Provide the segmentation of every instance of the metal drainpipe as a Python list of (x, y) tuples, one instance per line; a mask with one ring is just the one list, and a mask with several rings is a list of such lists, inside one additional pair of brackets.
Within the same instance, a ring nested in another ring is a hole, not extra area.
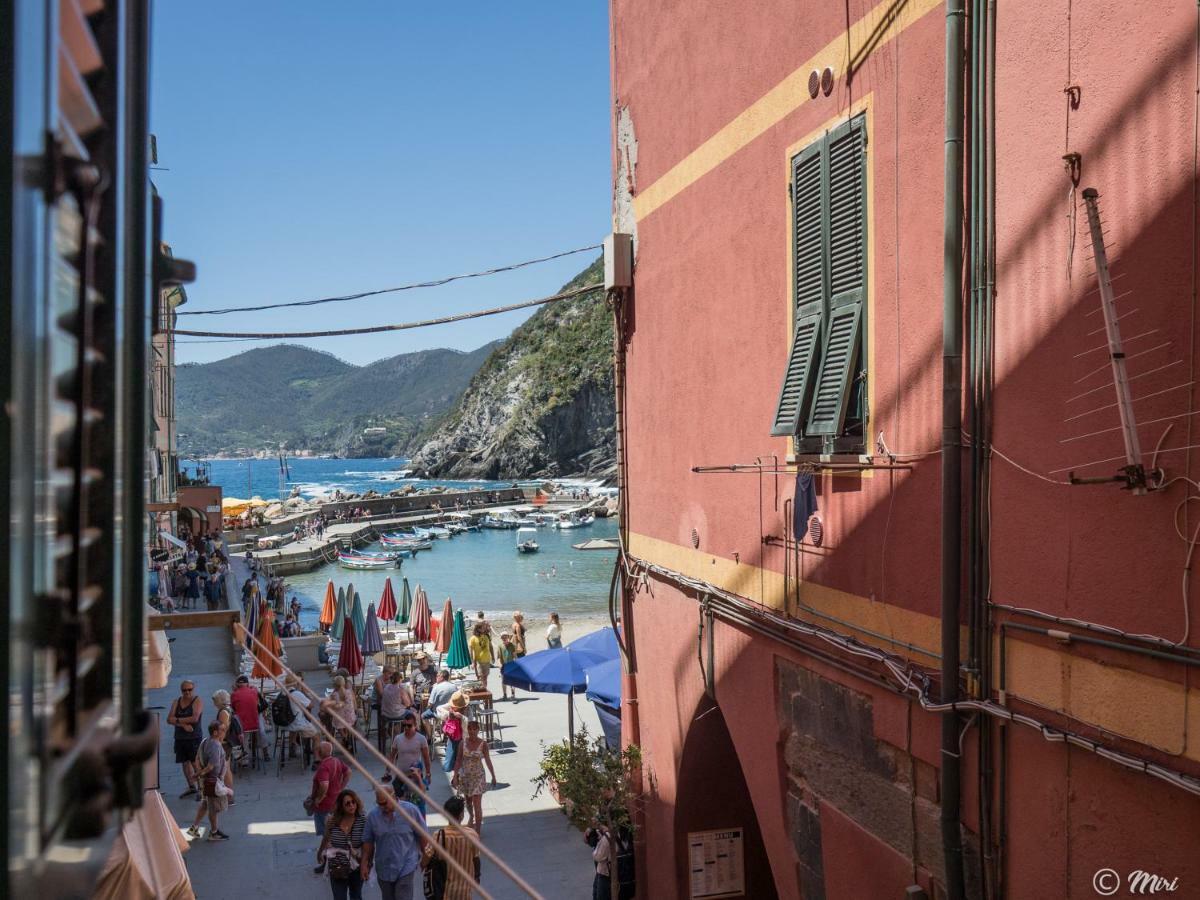
[[(625, 405), (625, 350), (624, 317), (630, 292), (622, 290), (613, 298), (614, 350), (614, 393), (615, 445), (618, 498), (618, 538), (620, 550), (612, 589), (619, 591), (622, 630), (619, 641), (624, 659), (622, 678), (622, 720), (623, 744), (641, 745), (637, 678), (636, 645), (631, 593), (627, 588), (628, 581), (623, 567), (629, 528), (628, 503), (628, 487), (625, 452), (626, 446), (624, 415)], [(632, 815), (635, 832), (635, 880), (644, 892), (648, 879), (648, 862), (646, 858), (644, 832), (645, 822), (644, 803), (638, 801)], [(645, 795), (642, 774), (638, 771), (632, 789), (639, 801)], [(614, 879), (612, 887), (614, 897), (618, 886)]]
[[(963, 0), (947, 0), (946, 14), (943, 324), (943, 346), (941, 598), (942, 703), (958, 701), (960, 638), (959, 632), (961, 588), (961, 448), (963, 157), (963, 61), (964, 13)], [(960, 762), (958, 750), (959, 716), (953, 709), (942, 716), (941, 825), (947, 897), (951, 900), (963, 900), (965, 893), (960, 815)]]

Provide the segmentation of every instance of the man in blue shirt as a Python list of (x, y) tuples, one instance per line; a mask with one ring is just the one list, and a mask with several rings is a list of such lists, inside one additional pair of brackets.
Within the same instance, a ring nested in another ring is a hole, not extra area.
[[(368, 814), (363, 834), (362, 879), (367, 879), (374, 863), (383, 900), (412, 900), (415, 877), (428, 836), (421, 813), (413, 804), (397, 799), (387, 790), (376, 790), (377, 807)], [(397, 808), (405, 810), (409, 819), (400, 813)]]

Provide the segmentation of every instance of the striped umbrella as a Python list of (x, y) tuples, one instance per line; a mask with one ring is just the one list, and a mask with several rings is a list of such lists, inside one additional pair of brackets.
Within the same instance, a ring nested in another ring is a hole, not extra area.
[(365, 656), (370, 656), (382, 652), (384, 647), (374, 603), (369, 605), (364, 627), (364, 634), (361, 649)]
[(338, 587), (337, 603), (333, 622), (331, 628), (331, 636), (336, 640), (341, 640), (343, 632), (343, 623), (348, 613), (344, 588)]
[[(262, 678), (277, 676), (282, 673), (282, 665), (265, 651), (267, 650), (277, 658), (281, 652), (281, 644), (273, 626), (274, 613), (266, 609), (261, 618), (256, 636), (260, 644), (256, 643), (254, 651), (255, 662), (251, 676), (260, 678), (260, 690)], [(265, 650), (260, 645), (265, 645)]]
[(461, 608), (455, 614), (452, 639), (449, 644), (445, 665), (450, 668), (465, 668), (471, 664), (471, 657), (469, 652), (464, 619)]
[(364, 659), (355, 634), (353, 624), (347, 616), (343, 622), (343, 637), (338, 657), (338, 664), (339, 668), (345, 669), (350, 677), (357, 675), (364, 671)]
[(378, 608), (378, 617), (386, 621), (391, 621), (397, 619), (397, 606), (395, 597), (389, 575), (385, 580), (385, 584)]
[(418, 584), (413, 606), (410, 625), (413, 638), (417, 643), (423, 643), (430, 639), (430, 631), (431, 613), (425, 593)]
[(335, 615), (336, 597), (334, 586), (332, 580), (329, 580), (325, 593), (323, 605), (319, 617), (319, 624), (327, 628), (333, 623)]
[(404, 625), (409, 624), (412, 611), (413, 598), (407, 577), (402, 578), (402, 594), (401, 603), (398, 615), (397, 624)]
[(356, 637), (361, 644), (363, 639), (365, 624), (365, 617), (362, 602), (359, 592), (355, 591), (353, 597), (353, 602), (350, 616), (354, 629)]
[[(447, 597), (441, 614), (438, 632), (434, 644), (434, 650), (440, 654), (447, 652), (450, 647), (454, 629), (454, 614), (451, 599)], [(439, 668), (442, 666), (439, 658)]]

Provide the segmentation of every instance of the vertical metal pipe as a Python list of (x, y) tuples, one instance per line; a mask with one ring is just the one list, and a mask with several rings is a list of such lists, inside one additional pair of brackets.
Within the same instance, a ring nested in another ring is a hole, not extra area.
[[(959, 700), (959, 682), (961, 571), (961, 438), (963, 187), (963, 57), (964, 13), (963, 0), (947, 0), (946, 19), (944, 206), (942, 470), (941, 605), (942, 703), (951, 703)], [(941, 824), (947, 896), (950, 900), (962, 900), (965, 894), (960, 823), (960, 763), (958, 749), (958, 714), (952, 710), (942, 715)]]

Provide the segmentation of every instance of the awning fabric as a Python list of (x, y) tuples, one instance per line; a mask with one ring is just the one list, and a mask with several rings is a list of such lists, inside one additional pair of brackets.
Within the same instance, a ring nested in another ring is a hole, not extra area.
[(148, 616), (159, 612), (147, 604), (145, 613), (147, 617), (144, 629), (145, 636), (144, 651), (144, 670), (145, 688), (152, 689), (166, 687), (172, 668), (172, 661), (168, 637), (165, 631), (148, 629)]
[(164, 530), (160, 530), (159, 535), (169, 543), (179, 548), (186, 550), (188, 546), (187, 544), (168, 531)]
[(93, 900), (194, 900), (195, 896), (182, 855), (189, 845), (157, 790), (149, 790), (144, 793), (143, 805), (123, 827), (97, 882)]

